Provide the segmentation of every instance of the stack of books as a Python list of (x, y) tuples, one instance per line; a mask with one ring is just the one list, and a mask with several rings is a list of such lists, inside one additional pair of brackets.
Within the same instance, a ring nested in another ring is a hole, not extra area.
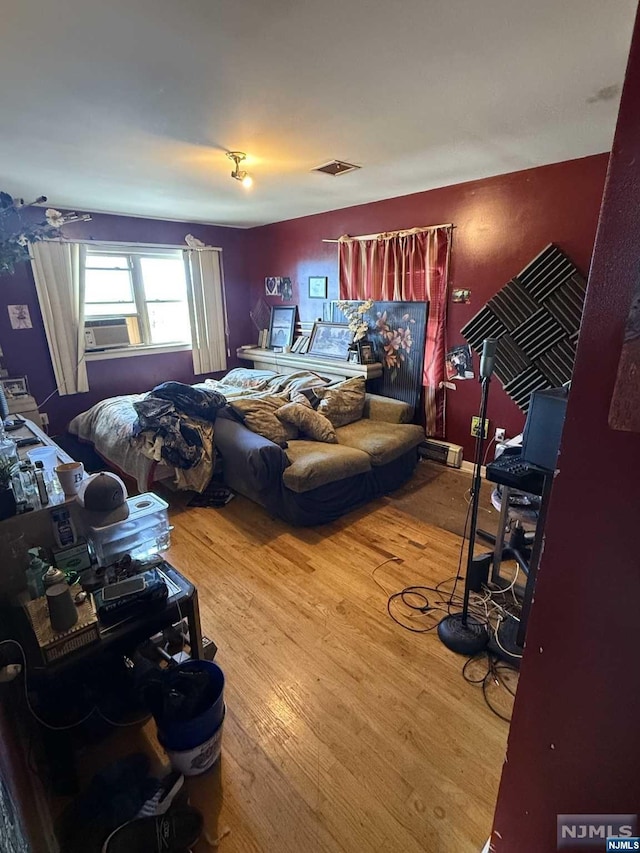
[(299, 353), (300, 354), (307, 353), (309, 347), (310, 341), (310, 337), (304, 335), (297, 338), (292, 345), (291, 352)]

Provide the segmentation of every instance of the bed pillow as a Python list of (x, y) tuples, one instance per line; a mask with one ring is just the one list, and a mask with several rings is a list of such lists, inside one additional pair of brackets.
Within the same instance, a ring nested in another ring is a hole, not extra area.
[(276, 416), (276, 411), (288, 402), (286, 398), (273, 395), (264, 395), (229, 400), (229, 406), (233, 412), (240, 416), (243, 422), (248, 429), (263, 436), (283, 448), (287, 446), (288, 441), (296, 438), (298, 434), (298, 429), (289, 423), (281, 422)]
[(308, 405), (296, 402), (291, 402), (276, 410), (276, 418), (283, 423), (295, 426), (304, 436), (316, 441), (328, 443), (337, 443), (337, 437), (331, 421)]
[(314, 389), (317, 396), (321, 398), (316, 410), (330, 420), (334, 427), (341, 427), (358, 420), (362, 418), (365, 400), (365, 380), (361, 377), (355, 377), (327, 388), (318, 388)]

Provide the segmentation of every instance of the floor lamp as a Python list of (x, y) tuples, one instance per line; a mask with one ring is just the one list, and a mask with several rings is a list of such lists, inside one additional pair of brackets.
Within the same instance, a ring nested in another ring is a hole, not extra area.
[(472, 492), (471, 523), (468, 547), (463, 605), (462, 612), (449, 615), (440, 621), (437, 631), (440, 639), (447, 648), (460, 654), (473, 655), (483, 650), (489, 644), (489, 634), (485, 624), (469, 614), (469, 603), (471, 588), (471, 581), (481, 484), (481, 472), (485, 434), (485, 425), (490, 382), (493, 371), (498, 340), (491, 338), (484, 339), (480, 366), (481, 398), (479, 430), (477, 437)]

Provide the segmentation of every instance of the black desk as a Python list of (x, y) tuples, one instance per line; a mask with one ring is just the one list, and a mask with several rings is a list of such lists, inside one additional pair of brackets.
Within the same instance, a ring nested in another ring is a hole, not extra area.
[[(14, 608), (15, 626), (12, 636), (19, 640), (25, 651), (29, 689), (42, 689), (49, 700), (53, 692), (63, 705), (83, 696), (83, 684), (92, 680), (108, 679), (109, 665), (114, 659), (131, 655), (140, 644), (155, 634), (186, 617), (189, 628), (191, 656), (195, 658), (203, 658), (203, 648), (197, 589), (170, 564), (164, 562), (158, 567), (180, 590), (162, 602), (150, 605), (143, 613), (115, 624), (100, 627), (100, 639), (50, 663), (45, 662), (24, 610)], [(53, 731), (42, 727), (28, 715), (27, 724), (38, 729), (49, 769), (53, 788), (57, 794), (75, 794), (78, 782), (74, 757), (73, 736), (76, 729)], [(106, 717), (97, 714), (95, 719), (91, 716), (83, 729), (99, 721), (99, 717), (108, 722)], [(37, 710), (47, 720), (45, 706)], [(112, 694), (118, 696), (117, 685)]]
[(204, 657), (197, 588), (168, 563), (164, 560), (158, 567), (180, 590), (162, 602), (152, 604), (135, 616), (109, 625), (100, 624), (100, 640), (76, 650), (55, 662), (45, 663), (32, 630), (25, 617), (20, 630), (20, 640), (25, 650), (28, 668), (31, 673), (52, 675), (95, 659), (104, 654), (126, 654), (150, 637), (186, 617), (189, 628), (191, 656), (197, 659)]

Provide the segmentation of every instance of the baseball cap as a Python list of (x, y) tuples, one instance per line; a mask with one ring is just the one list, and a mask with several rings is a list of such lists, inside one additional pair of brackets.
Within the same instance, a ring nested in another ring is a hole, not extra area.
[(127, 502), (127, 489), (121, 478), (114, 474), (107, 472), (102, 472), (90, 476), (83, 481), (78, 489), (77, 499), (84, 510), (85, 518), (92, 527), (102, 527), (122, 521), (129, 517), (129, 508)]

